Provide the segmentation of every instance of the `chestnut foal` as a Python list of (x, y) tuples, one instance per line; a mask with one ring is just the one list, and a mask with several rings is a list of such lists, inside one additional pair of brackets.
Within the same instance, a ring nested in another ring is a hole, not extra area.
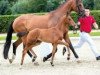
[[(68, 15), (66, 16), (65, 14), (60, 20), (58, 24), (54, 27), (47, 29), (41, 29), (37, 28), (32, 30), (28, 32), (22, 32), (18, 33), (18, 36), (22, 38), (23, 43), (25, 46), (24, 50), (23, 51), (21, 63), (22, 66), (24, 59), (24, 58), (28, 50), (29, 50), (33, 47), (39, 44), (43, 41), (44, 42), (52, 43), (53, 48), (52, 53), (51, 65), (54, 66), (53, 61), (55, 54), (58, 43), (59, 44), (65, 45), (68, 49), (69, 54), (68, 55), (70, 56), (69, 48), (69, 44), (67, 42), (63, 42), (62, 40), (64, 36), (64, 33), (68, 31), (69, 24), (70, 25), (76, 26), (74, 25), (76, 25), (72, 18)], [(23, 37), (26, 35), (24, 34), (27, 34), (27, 38)], [(69, 56), (68, 58), (70, 59)]]

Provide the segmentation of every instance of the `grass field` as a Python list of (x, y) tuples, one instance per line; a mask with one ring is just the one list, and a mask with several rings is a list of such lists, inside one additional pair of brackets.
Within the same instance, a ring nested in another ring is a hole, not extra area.
[[(100, 32), (93, 32), (89, 35), (94, 36), (100, 36)], [(71, 33), (69, 33), (69, 36), (72, 37), (79, 37), (79, 33), (75, 34)], [(6, 36), (0, 36), (0, 40), (5, 40), (6, 38)], [(15, 40), (18, 38), (15, 36), (13, 36), (12, 39)]]
[[(100, 36), (100, 32), (93, 32), (89, 34), (92, 36)], [(71, 33), (69, 33), (69, 36), (72, 37), (79, 37), (79, 33), (75, 34)]]

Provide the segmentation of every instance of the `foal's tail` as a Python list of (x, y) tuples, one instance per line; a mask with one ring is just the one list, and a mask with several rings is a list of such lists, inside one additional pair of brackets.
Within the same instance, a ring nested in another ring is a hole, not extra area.
[(6, 60), (8, 58), (8, 54), (11, 43), (12, 37), (13, 30), (14, 31), (12, 26), (13, 22), (12, 22), (9, 27), (7, 34), (6, 41), (4, 45), (3, 55)]

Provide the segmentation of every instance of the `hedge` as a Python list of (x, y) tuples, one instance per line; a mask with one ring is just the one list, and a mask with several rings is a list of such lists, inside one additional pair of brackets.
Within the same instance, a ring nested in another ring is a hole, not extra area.
[[(17, 15), (1, 15), (0, 18), (0, 33), (4, 33), (8, 31), (7, 30), (12, 21), (17, 17), (21, 15), (19, 14)], [(100, 10), (93, 10), (92, 12), (91, 10), (91, 15), (93, 15), (97, 22), (99, 26), (100, 29)], [(77, 22), (77, 14), (73, 12), (71, 15), (75, 22)], [(36, 13), (34, 14), (41, 15), (46, 14), (44, 13)], [(70, 27), (70, 29), (71, 29), (71, 28)]]
[[(20, 16), (20, 14), (16, 15), (1, 15), (0, 18), (0, 33), (3, 33), (7, 32), (8, 28), (11, 23), (12, 22), (13, 22), (16, 17)], [(34, 13), (38, 15), (43, 15), (45, 13)]]

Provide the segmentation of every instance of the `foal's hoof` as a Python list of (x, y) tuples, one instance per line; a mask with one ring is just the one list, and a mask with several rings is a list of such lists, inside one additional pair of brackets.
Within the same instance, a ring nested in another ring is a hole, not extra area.
[(63, 51), (62, 54), (64, 55), (66, 51), (66, 47), (63, 47)]
[(11, 59), (9, 59), (10, 64), (14, 61)]
[(43, 59), (43, 63), (44, 62), (47, 60), (45, 56)]
[(39, 63), (38, 62), (34, 62), (35, 67), (36, 66), (39, 66)]
[(23, 63), (20, 64), (23, 65)]
[(50, 61), (52, 67), (53, 66), (55, 65), (51, 62)]
[(78, 59), (76, 59), (77, 64), (78, 63), (80, 63), (82, 62)]
[(23, 63), (22, 61), (20, 65), (21, 65), (22, 67)]

